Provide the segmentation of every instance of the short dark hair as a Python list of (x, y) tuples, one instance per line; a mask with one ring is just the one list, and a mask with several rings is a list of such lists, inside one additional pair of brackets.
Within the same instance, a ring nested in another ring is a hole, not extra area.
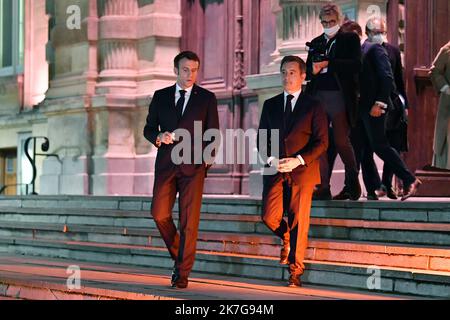
[(362, 29), (360, 25), (356, 22), (351, 20), (348, 20), (344, 22), (341, 27), (342, 32), (356, 32), (361, 38), (362, 36)]
[(306, 64), (303, 59), (297, 56), (291, 55), (283, 57), (283, 58), (280, 65), (280, 71), (282, 71), (282, 68), (284, 64), (290, 62), (294, 62), (298, 63), (301, 73), (305, 73), (306, 71)]
[(342, 21), (342, 13), (340, 7), (335, 4), (331, 3), (327, 4), (325, 4), (321, 9), (319, 13), (319, 19), (322, 19), (323, 16), (328, 15), (336, 15), (338, 20), (338, 21)]
[(199, 64), (200, 66), (200, 60), (197, 54), (191, 51), (181, 51), (174, 59), (174, 67), (178, 69), (179, 67), (179, 62), (183, 59), (185, 58), (189, 60), (197, 61)]

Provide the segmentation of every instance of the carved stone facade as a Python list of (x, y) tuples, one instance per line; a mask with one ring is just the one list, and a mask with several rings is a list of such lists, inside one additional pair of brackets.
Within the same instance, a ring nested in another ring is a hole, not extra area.
[[(129, 195), (150, 194), (152, 189), (155, 149), (141, 136), (151, 96), (155, 90), (173, 83), (175, 78), (172, 61), (174, 56), (179, 52), (179, 40), (181, 36), (181, 21), (179, 1), (162, 1), (114, 0), (92, 1), (87, 0), (71, 1), (47, 1), (48, 12), (53, 22), (49, 46), (53, 52), (50, 59), (53, 72), (47, 97), (40, 109), (48, 118), (48, 136), (52, 142), (52, 151), (61, 155), (61, 164), (55, 159), (48, 159), (44, 162), (40, 194), (80, 194), (109, 195), (120, 194)], [(81, 8), (82, 24), (79, 30), (66, 30), (67, 6), (76, 4)]]
[[(281, 92), (280, 63), (283, 56), (293, 54), (306, 58), (306, 43), (322, 32), (318, 16), (320, 8), (327, 0), (30, 0), (16, 0), (24, 5), (23, 35), (23, 60), (20, 66), (0, 69), (0, 166), (3, 152), (17, 152), (18, 183), (27, 183), (29, 179), (22, 149), (23, 140), (31, 136), (47, 136), (50, 140), (50, 153), (57, 153), (60, 158), (37, 159), (38, 177), (37, 190), (40, 194), (151, 195), (156, 150), (141, 135), (153, 91), (174, 83), (173, 58), (180, 50), (194, 50), (200, 55), (201, 65), (198, 83), (216, 93), (222, 133), (225, 137), (227, 129), (248, 131), (257, 129), (263, 100)], [(427, 74), (429, 66), (438, 49), (449, 38), (449, 0), (336, 0), (348, 18), (358, 21), (363, 27), (369, 16), (380, 14), (388, 19), (388, 30), (398, 30), (400, 19), (404, 24), (400, 32), (389, 32), (389, 42), (404, 43), (405, 73), (408, 97), (411, 104), (410, 129), (410, 152), (405, 156), (411, 168), (416, 169), (430, 162), (431, 147), (423, 148), (432, 137), (437, 97), (431, 88)], [(233, 162), (213, 165), (205, 184), (205, 193), (261, 196), (260, 166)], [(343, 166), (338, 162), (332, 183), (335, 191), (342, 186)], [(231, 144), (223, 149), (224, 154), (236, 153), (238, 146)], [(257, 152), (247, 140), (247, 157)], [(21, 27), (21, 19), (15, 17), (14, 31)], [(14, 37), (16, 46), (20, 45), (19, 34)], [(78, 12), (80, 25), (76, 28)]]

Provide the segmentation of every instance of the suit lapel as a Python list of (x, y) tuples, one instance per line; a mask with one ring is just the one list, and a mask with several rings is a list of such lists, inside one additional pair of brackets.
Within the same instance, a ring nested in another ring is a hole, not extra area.
[(284, 93), (282, 94), (280, 94), (277, 101), (276, 100), (276, 105), (280, 107), (276, 108), (275, 108), (273, 113), (272, 116), (275, 121), (276, 125), (277, 126), (274, 127), (279, 128), (284, 132), (284, 117), (283, 119), (284, 113)]
[(193, 112), (197, 104), (198, 93), (198, 89), (197, 85), (194, 84), (189, 98), (188, 102), (181, 118), (180, 121), (185, 118), (188, 117), (189, 117), (189, 113)]
[(176, 113), (175, 97), (176, 85), (172, 85), (174, 86), (170, 87), (169, 96), (168, 95), (169, 100), (168, 105), (170, 110)]
[(292, 129), (296, 121), (305, 110), (304, 106), (301, 106), (302, 102), (304, 99), (304, 92), (302, 91), (299, 97), (296, 102), (293, 112), (288, 122), (287, 130), (286, 131), (286, 137)]

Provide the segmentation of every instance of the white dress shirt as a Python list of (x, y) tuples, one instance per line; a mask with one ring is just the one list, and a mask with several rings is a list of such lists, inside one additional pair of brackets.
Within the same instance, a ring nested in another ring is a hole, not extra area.
[[(293, 112), (297, 101), (300, 95), (302, 90), (300, 88), (300, 90), (293, 93), (290, 94), (295, 97), (291, 100), (291, 104), (292, 108), (291, 111)], [(283, 110), (285, 110), (287, 102), (287, 96), (290, 95), (288, 92), (284, 91), (284, 106)], [(300, 161), (301, 166), (302, 165), (305, 165), (305, 162), (303, 158), (299, 155), (297, 155), (297, 157)], [(271, 164), (271, 162), (276, 158), (272, 156), (268, 158), (267, 162), (270, 166)]]
[(184, 112), (190, 97), (193, 87), (194, 86), (188, 87), (190, 88), (182, 89), (177, 82), (176, 86), (175, 99), (175, 105), (181, 96), (179, 91), (181, 90), (185, 90), (186, 91), (185, 96), (185, 101), (183, 106), (182, 115)]
[[(291, 110), (293, 113), (295, 106), (295, 105), (302, 90), (300, 88), (300, 90), (291, 94), (292, 95), (295, 97), (291, 100), (292, 110)], [(289, 94), (288, 92), (284, 91), (284, 109), (282, 110), (285, 110), (286, 105), (287, 101), (287, 97)]]

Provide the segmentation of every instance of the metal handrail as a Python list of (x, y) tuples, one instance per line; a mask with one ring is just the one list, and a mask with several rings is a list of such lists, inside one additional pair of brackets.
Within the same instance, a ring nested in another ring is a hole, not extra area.
[[(36, 140), (38, 139), (42, 139), (46, 140), (42, 143), (41, 148), (41, 150), (44, 152), (48, 151), (49, 147), (49, 140), (47, 137), (43, 136), (37, 136), (33, 137), (30, 137), (25, 141), (24, 148), (25, 155), (32, 165), (33, 175), (32, 179), (30, 183), (32, 187), (32, 191), (31, 194), (36, 195), (38, 194), (35, 191), (35, 182), (37, 174), (37, 169), (35, 164), (35, 160), (36, 156), (56, 157), (59, 163), (60, 162), (61, 164), (61, 161), (58, 154), (56, 154), (36, 153)], [(33, 146), (33, 157), (29, 154), (28, 149), (29, 144), (32, 140), (34, 141)], [(27, 192), (28, 195), (28, 189), (26, 192)]]

